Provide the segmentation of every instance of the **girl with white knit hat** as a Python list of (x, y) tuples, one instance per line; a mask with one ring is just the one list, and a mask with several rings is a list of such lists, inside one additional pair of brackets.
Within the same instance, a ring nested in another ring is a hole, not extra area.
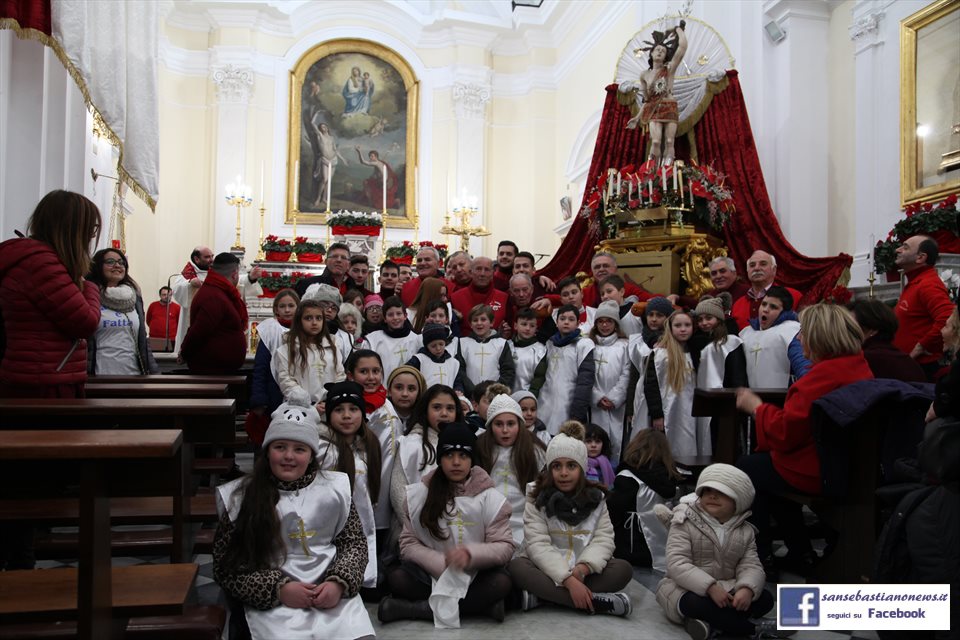
[(345, 473), (318, 470), (320, 418), (308, 395), (299, 389), (275, 410), (263, 441), (264, 454), (256, 461), (252, 474), (217, 487), (217, 500), (220, 517), (213, 550), (214, 578), (227, 593), (243, 602), (247, 624), (253, 638), (360, 638), (374, 635), (370, 619), (358, 593), (369, 556), (361, 521), (352, 499), (350, 481)]
[(523, 541), (523, 515), (526, 502), (526, 486), (533, 481), (544, 466), (546, 447), (540, 440), (535, 438), (525, 426), (520, 405), (508, 395), (502, 394), (494, 397), (487, 410), (486, 428), (477, 440), (479, 463), (494, 481), (495, 488), (507, 498), (511, 508), (510, 526), (519, 551)]
[(658, 586), (656, 596), (670, 621), (684, 625), (693, 640), (705, 640), (718, 631), (724, 634), (759, 637), (776, 629), (775, 621), (761, 618), (774, 607), (773, 596), (764, 588), (766, 577), (756, 549), (754, 527), (747, 522), (755, 493), (751, 479), (742, 471), (728, 464), (712, 464), (701, 473), (696, 489), (696, 499), (685, 498), (672, 510), (662, 504), (654, 506), (654, 512), (669, 529), (666, 547), (667, 573)]
[(542, 600), (592, 613), (630, 615), (631, 605), (628, 595), (620, 592), (632, 579), (632, 568), (629, 563), (612, 557), (615, 546), (613, 529), (606, 506), (604, 488), (586, 480), (587, 450), (583, 440), (585, 430), (581, 422), (569, 421), (562, 424), (560, 433), (547, 446), (546, 464), (535, 482), (528, 486), (524, 517), (524, 551), (509, 564), (513, 581), (523, 590), (522, 609), (527, 610), (536, 606)]
[(629, 359), (627, 353), (628, 341), (620, 327), (619, 309), (614, 301), (604, 301), (598, 307), (589, 336), (596, 345), (592, 352), (595, 364), (595, 373), (591, 409), (591, 421), (606, 432), (610, 441), (610, 457), (615, 463), (620, 457), (623, 439), (625, 407), (627, 398), (630, 373)]

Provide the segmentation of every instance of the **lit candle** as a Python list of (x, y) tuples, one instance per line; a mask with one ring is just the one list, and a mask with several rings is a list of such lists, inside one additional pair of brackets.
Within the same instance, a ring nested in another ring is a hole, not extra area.
[(683, 205), (684, 194), (683, 181), (683, 175), (681, 169), (677, 167), (677, 171), (679, 175), (679, 186), (681, 206)]
[(298, 210), (299, 198), (299, 159), (295, 163), (294, 188), (294, 210)]
[(662, 189), (665, 195), (667, 190), (667, 186), (666, 167), (661, 167)]
[(648, 179), (648, 196), (650, 205), (654, 204), (653, 203), (653, 184), (652, 179)]
[(382, 163), (381, 167), (382, 175), (382, 199), (383, 205), (382, 209), (384, 216), (387, 211), (387, 172), (386, 165)]
[(265, 199), (264, 194), (264, 181), (265, 165), (263, 161), (261, 163), (261, 182), (260, 186), (261, 200), (261, 205), (262, 207)]
[(326, 210), (329, 214), (331, 210), (331, 202), (332, 180), (332, 165), (331, 161), (324, 159), (327, 165), (327, 178), (326, 201)]

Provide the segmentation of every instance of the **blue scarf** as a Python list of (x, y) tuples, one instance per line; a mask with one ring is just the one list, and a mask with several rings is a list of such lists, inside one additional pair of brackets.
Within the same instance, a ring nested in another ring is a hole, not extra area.
[(578, 340), (581, 334), (579, 327), (573, 331), (565, 336), (560, 333), (559, 331), (552, 336), (551, 340), (556, 347), (564, 347)]

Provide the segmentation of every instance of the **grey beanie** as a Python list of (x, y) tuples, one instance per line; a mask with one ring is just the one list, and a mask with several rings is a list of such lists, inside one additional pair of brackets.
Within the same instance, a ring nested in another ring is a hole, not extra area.
[(304, 391), (297, 389), (290, 394), (284, 403), (279, 406), (271, 415), (271, 421), (264, 438), (262, 446), (265, 450), (270, 443), (276, 440), (289, 440), (303, 443), (312, 448), (316, 458), (320, 452), (319, 438), (320, 424), (320, 417), (317, 411), (310, 401), (308, 394)]
[(725, 318), (725, 314), (722, 302), (719, 298), (703, 298), (696, 307), (694, 314), (697, 316), (706, 315), (712, 316), (718, 319), (722, 322)]
[(308, 300), (315, 300), (318, 302), (332, 302), (338, 306), (342, 304), (342, 298), (338, 289), (330, 285), (322, 283), (318, 283), (310, 285), (301, 299), (301, 301)]
[(597, 313), (596, 311), (594, 322), (602, 318), (612, 319), (619, 324), (620, 320), (619, 307), (613, 300), (605, 300), (597, 308)]

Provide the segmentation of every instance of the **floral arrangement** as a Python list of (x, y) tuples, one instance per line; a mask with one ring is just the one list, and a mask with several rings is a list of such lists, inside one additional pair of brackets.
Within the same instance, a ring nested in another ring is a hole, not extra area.
[(383, 225), (383, 219), (382, 214), (375, 212), (367, 213), (365, 212), (340, 210), (336, 213), (330, 215), (327, 220), (326, 224), (331, 227), (335, 226), (346, 227), (369, 227), (374, 226), (379, 227)]
[(951, 194), (938, 203), (913, 203), (904, 208), (904, 218), (897, 222), (888, 234), (885, 240), (877, 242), (874, 248), (874, 270), (879, 273), (888, 273), (896, 270), (895, 262), (896, 250), (905, 240), (914, 235), (921, 234), (929, 235), (939, 242), (941, 252), (954, 252), (960, 249), (960, 244), (957, 240), (960, 230), (958, 223), (958, 194)]
[(841, 305), (846, 305), (852, 298), (853, 294), (848, 288), (842, 285), (838, 285), (824, 294), (822, 299), (824, 302)]
[(419, 248), (428, 247), (432, 247), (438, 251), (440, 258), (441, 262), (445, 261), (448, 254), (448, 245), (444, 244), (436, 244), (430, 241), (421, 241), (419, 244)]
[(617, 172), (609, 171), (598, 178), (580, 214), (585, 219), (602, 212), (608, 236), (614, 236), (617, 231), (616, 214), (636, 209), (656, 208), (663, 206), (671, 210), (674, 221), (682, 225), (684, 221), (682, 209), (687, 209), (690, 222), (706, 224), (714, 229), (721, 229), (735, 211), (732, 192), (724, 186), (725, 176), (710, 166), (695, 163), (689, 166), (675, 164), (659, 168), (652, 158), (638, 167), (632, 164), (624, 166)]
[(420, 248), (409, 241), (404, 240), (401, 244), (391, 246), (387, 248), (385, 254), (387, 258), (395, 262), (410, 264)]
[(326, 246), (321, 242), (312, 242), (306, 237), (296, 237), (293, 246), (295, 252), (299, 254), (304, 253), (325, 255), (326, 251)]
[(264, 290), (267, 291), (275, 292), (285, 288), (291, 288), (300, 280), (313, 274), (302, 272), (264, 272), (258, 280)]
[(282, 239), (275, 235), (267, 235), (261, 247), (266, 252), (271, 252), (290, 253), (293, 249), (291, 242), (286, 239)]

